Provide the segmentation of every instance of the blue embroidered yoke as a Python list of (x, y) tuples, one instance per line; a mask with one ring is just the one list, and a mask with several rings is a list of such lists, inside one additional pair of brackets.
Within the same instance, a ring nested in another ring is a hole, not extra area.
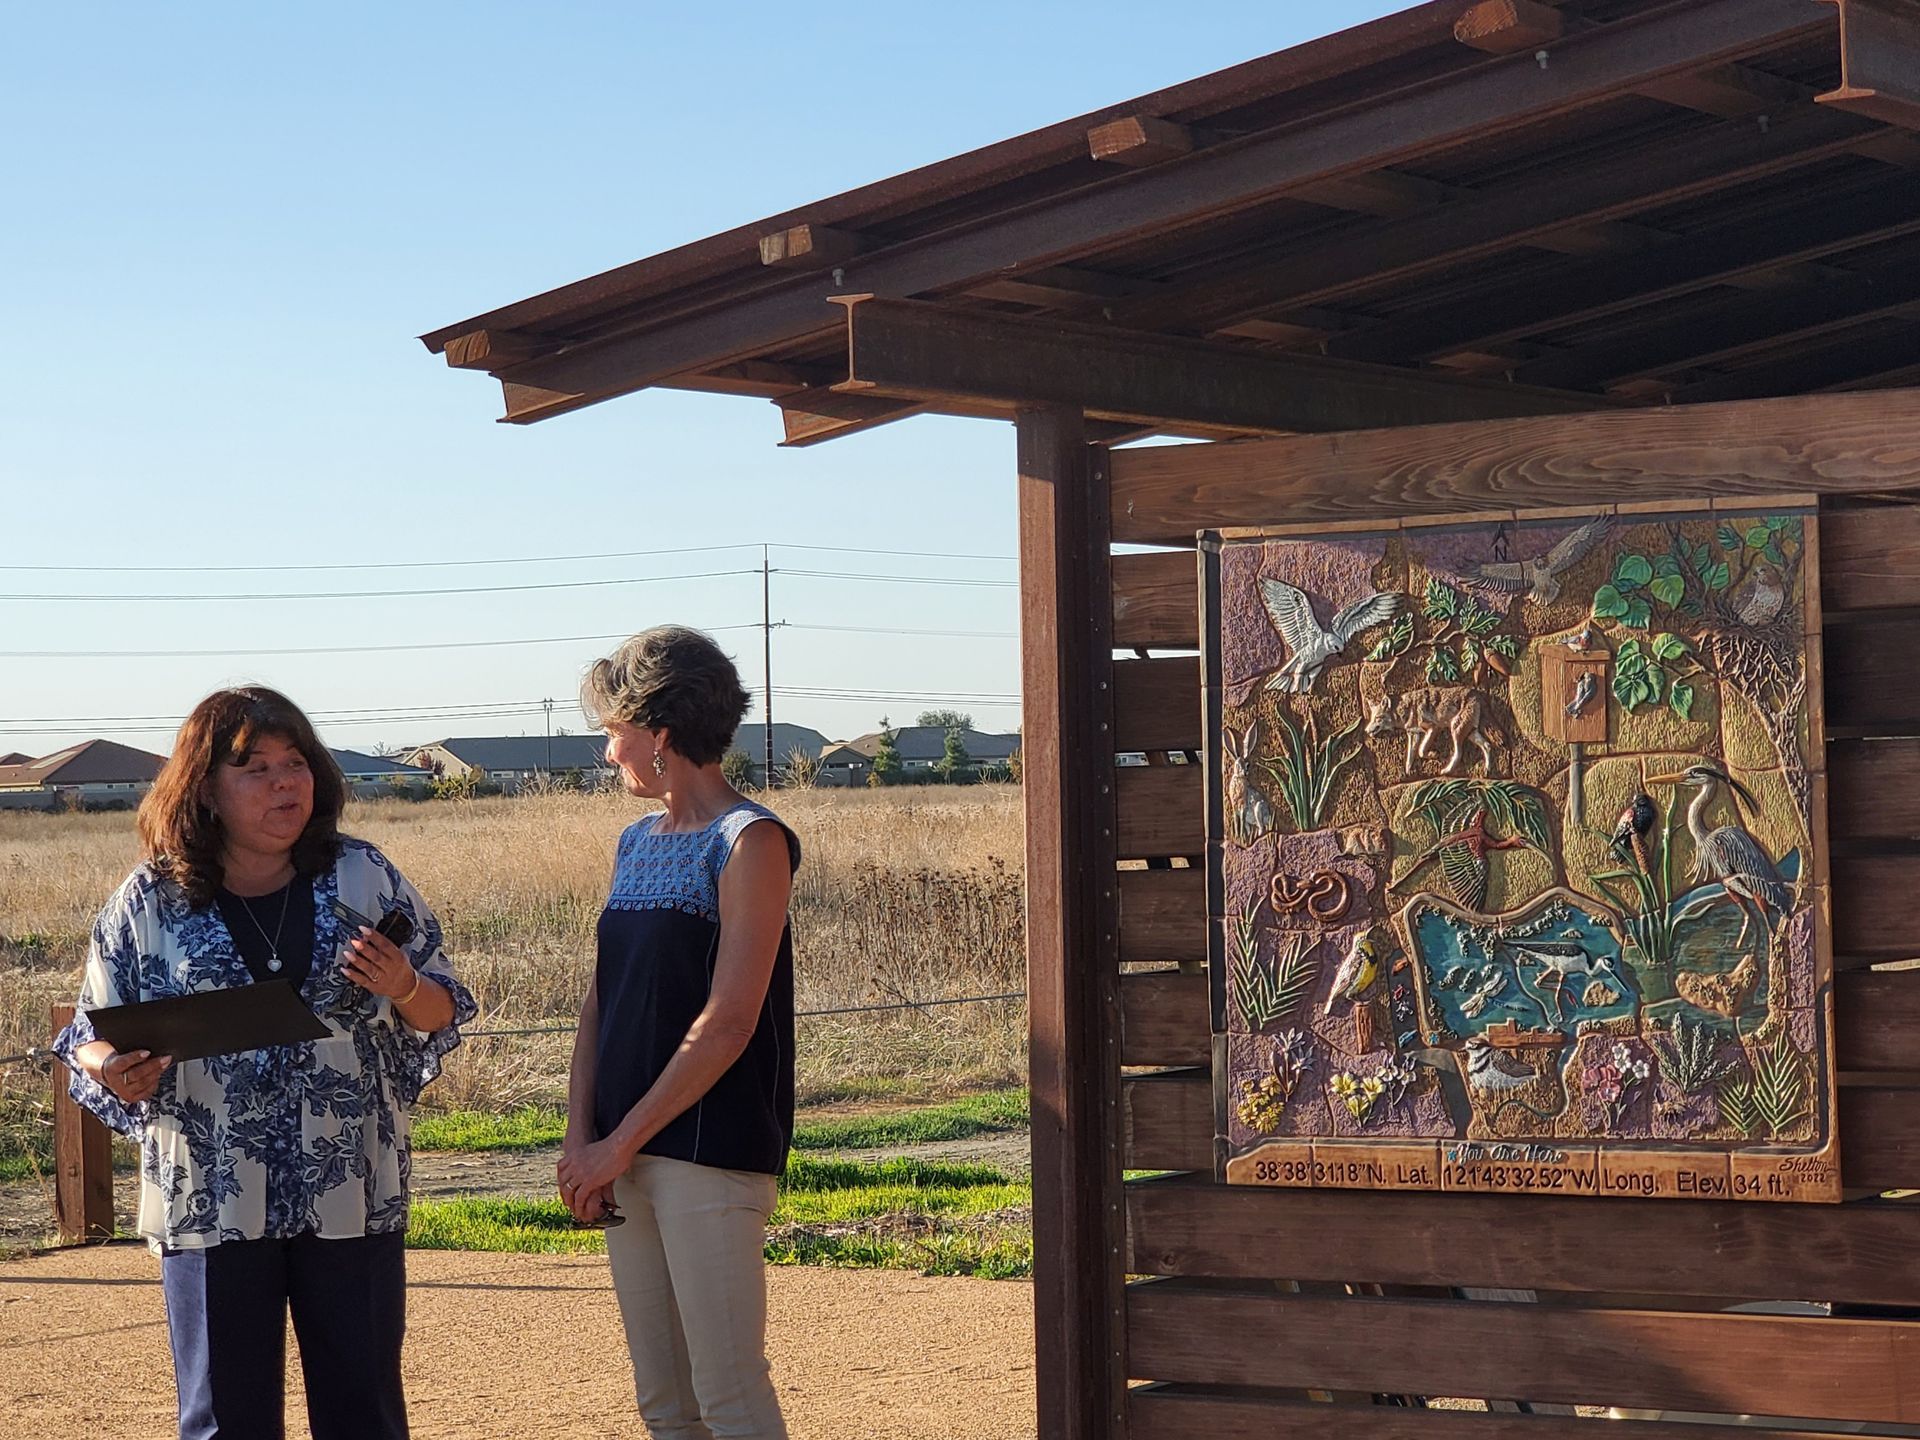
[[(75, 1064), (75, 1051), (97, 1038), (88, 1014), (91, 1009), (254, 983), (216, 906), (190, 907), (180, 889), (144, 863), (120, 887), (96, 920), (74, 1022), (55, 1040), (54, 1051), (74, 1072), (70, 1090), (76, 1100), (140, 1146), (142, 1162), (138, 1231), (153, 1247), (204, 1248), (226, 1241), (293, 1237), (307, 1232), (335, 1239), (404, 1230), (408, 1221), (409, 1111), (478, 1010), (441, 952), (441, 928), (423, 900), (388, 859), (370, 844), (343, 838), (335, 865), (311, 878), (314, 906), (312, 969), (299, 994), (329, 1029), (325, 1039), (178, 1063), (165, 1073), (152, 1099), (126, 1106)], [(398, 908), (414, 921), (416, 934), (404, 949), (415, 969), (447, 988), (454, 999), (454, 1024), (432, 1034), (417, 1033), (397, 1017), (390, 1002), (351, 983), (340, 966), (346, 927), (332, 909), (336, 900), (367, 917)]]
[[(598, 1005), (595, 1123), (598, 1136), (608, 1136), (663, 1072), (709, 999), (720, 934), (719, 879), (739, 836), (754, 823), (770, 820), (786, 834), (792, 866), (799, 867), (799, 841), (777, 816), (758, 804), (743, 801), (700, 831), (655, 834), (659, 813), (646, 815), (621, 834), (610, 896), (598, 924), (596, 980)], [(785, 1166), (793, 1126), (793, 967), (790, 927), (785, 928), (754, 1034), (742, 1055), (702, 1098), (643, 1145), (642, 1152), (725, 1169), (780, 1174)]]

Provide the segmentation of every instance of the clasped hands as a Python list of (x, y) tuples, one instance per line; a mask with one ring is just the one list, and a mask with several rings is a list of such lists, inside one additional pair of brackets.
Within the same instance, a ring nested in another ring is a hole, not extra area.
[(614, 1207), (612, 1183), (630, 1167), (632, 1159), (617, 1142), (607, 1139), (589, 1143), (567, 1145), (556, 1167), (556, 1178), (561, 1197), (577, 1222), (594, 1223)]

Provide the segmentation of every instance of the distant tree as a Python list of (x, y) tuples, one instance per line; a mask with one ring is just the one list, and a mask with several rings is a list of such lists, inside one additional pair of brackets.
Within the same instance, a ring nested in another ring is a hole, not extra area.
[(723, 776), (737, 791), (752, 788), (752, 760), (743, 750), (731, 749), (722, 756), (721, 767)]
[(879, 743), (872, 761), (868, 784), (874, 787), (895, 783), (905, 768), (897, 746), (897, 733), (890, 725), (888, 718), (883, 716), (881, 724)]
[(949, 709), (935, 709), (920, 713), (915, 723), (920, 726), (934, 727), (946, 730), (958, 729), (964, 731), (973, 729), (973, 719), (969, 714)]
[(376, 757), (391, 758), (399, 753), (398, 747), (388, 742), (381, 741), (375, 744), (372, 752)]
[(966, 783), (976, 779), (971, 757), (968, 753), (962, 740), (960, 727), (947, 728), (942, 757), (933, 767), (936, 774), (946, 783)]

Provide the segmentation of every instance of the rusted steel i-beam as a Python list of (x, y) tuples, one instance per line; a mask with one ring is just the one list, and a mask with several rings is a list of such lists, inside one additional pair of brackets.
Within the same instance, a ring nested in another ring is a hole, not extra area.
[(1920, 7), (1907, 0), (1825, 0), (1837, 7), (1839, 15), (1842, 82), (1839, 88), (1816, 97), (1818, 102), (1911, 130), (1920, 130)]
[(1275, 433), (1356, 429), (1582, 411), (1607, 407), (1605, 398), (1382, 366), (1353, 365), (1312, 357), (1051, 320), (954, 310), (929, 302), (845, 296), (849, 379), (833, 388), (842, 393), (924, 402), (932, 409), (1045, 404), (1069, 405), (1096, 416)]

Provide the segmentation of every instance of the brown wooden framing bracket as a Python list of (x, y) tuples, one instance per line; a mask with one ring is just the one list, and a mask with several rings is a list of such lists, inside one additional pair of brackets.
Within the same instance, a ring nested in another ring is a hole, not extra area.
[(1920, 6), (1909, 0), (1824, 0), (1836, 6), (1839, 18), (1842, 82), (1839, 88), (1816, 97), (1818, 102), (1909, 130), (1920, 130)]

